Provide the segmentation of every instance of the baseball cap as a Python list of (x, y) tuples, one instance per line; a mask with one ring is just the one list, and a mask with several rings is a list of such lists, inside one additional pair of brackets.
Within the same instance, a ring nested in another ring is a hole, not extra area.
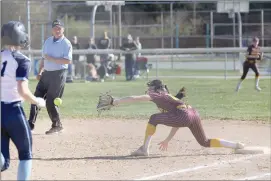
[(59, 26), (64, 27), (64, 24), (59, 20), (54, 20), (52, 24), (52, 28), (56, 26)]

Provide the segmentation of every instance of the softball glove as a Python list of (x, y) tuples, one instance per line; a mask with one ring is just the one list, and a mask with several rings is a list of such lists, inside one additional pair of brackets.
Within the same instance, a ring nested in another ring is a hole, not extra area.
[(97, 111), (99, 112), (109, 110), (114, 106), (113, 103), (114, 99), (107, 91), (107, 93), (100, 95), (99, 98), (97, 106)]
[(175, 97), (176, 97), (181, 100), (182, 98), (186, 97), (186, 88), (184, 87), (180, 89), (178, 93), (177, 93)]

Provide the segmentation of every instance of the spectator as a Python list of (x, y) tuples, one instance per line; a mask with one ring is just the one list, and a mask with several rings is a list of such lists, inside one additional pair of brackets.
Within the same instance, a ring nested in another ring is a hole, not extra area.
[[(99, 40), (98, 45), (98, 49), (107, 49), (109, 48), (111, 43), (106, 31), (103, 33), (103, 37)], [(101, 54), (100, 57), (101, 66), (103, 66), (106, 72), (106, 74), (104, 75), (108, 76), (107, 70), (107, 66), (108, 54)]]
[[(74, 68), (75, 70), (74, 71), (75, 77), (79, 77), (81, 74), (81, 78), (83, 78), (83, 65), (79, 60), (79, 55), (77, 54), (73, 54), (73, 64), (75, 68)], [(77, 36), (74, 36), (71, 43), (72, 43), (73, 48), (74, 50), (78, 49), (76, 50), (80, 49), (80, 43), (79, 45)]]
[[(87, 54), (86, 59), (87, 57), (87, 71), (88, 75), (87, 79), (93, 81), (97, 81), (98, 79), (97, 71), (96, 58), (96, 54)], [(96, 46), (94, 38), (90, 38), (89, 42), (86, 48), (87, 49), (97, 49), (97, 46)]]
[(110, 40), (107, 34), (107, 32), (104, 32), (102, 37), (100, 39), (98, 43), (98, 48), (101, 49), (108, 49), (110, 46)]
[[(134, 79), (134, 70), (135, 58), (135, 54), (133, 53), (127, 53), (129, 54), (125, 54), (125, 67), (126, 77), (126, 81), (130, 81)], [(123, 44), (120, 48), (121, 50), (128, 51), (126, 52), (132, 51), (137, 49), (137, 47), (134, 41), (133, 40), (132, 36), (129, 33), (127, 37), (127, 42)]]
[[(139, 67), (137, 61), (141, 56), (141, 53), (137, 53), (136, 56), (136, 60), (135, 65), (134, 69), (135, 67), (134, 78), (139, 78)], [(140, 38), (138, 37), (136, 37), (135, 45), (136, 45), (138, 50), (141, 50), (142, 48), (141, 41), (140, 43)]]

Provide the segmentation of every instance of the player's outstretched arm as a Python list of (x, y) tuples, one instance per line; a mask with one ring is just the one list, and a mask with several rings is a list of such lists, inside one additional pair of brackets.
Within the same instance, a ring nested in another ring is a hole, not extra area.
[(29, 89), (28, 85), (28, 81), (24, 80), (19, 80), (21, 81), (17, 81), (18, 92), (24, 99), (32, 104), (35, 104), (40, 107), (45, 107), (45, 100), (41, 98), (38, 98), (33, 95)]
[(151, 99), (149, 95), (131, 96), (121, 98), (117, 99), (112, 97), (112, 96), (108, 94), (104, 94), (99, 97), (99, 100), (97, 106), (97, 111), (110, 110), (111, 107), (116, 106), (120, 104), (131, 103), (143, 101), (150, 101)]
[(124, 104), (127, 103), (131, 103), (143, 101), (151, 101), (151, 97), (148, 95), (141, 95), (139, 96), (130, 96), (117, 99), (114, 99), (113, 104), (114, 105)]

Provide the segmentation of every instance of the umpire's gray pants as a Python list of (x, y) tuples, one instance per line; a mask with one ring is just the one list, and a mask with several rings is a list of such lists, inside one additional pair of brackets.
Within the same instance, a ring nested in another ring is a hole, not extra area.
[[(52, 127), (61, 126), (62, 126), (60, 119), (58, 107), (54, 105), (54, 99), (58, 97), (61, 98), (63, 94), (67, 75), (67, 70), (59, 70), (55, 71), (45, 71), (43, 72), (40, 80), (37, 85), (34, 95), (37, 97), (42, 97), (46, 99), (46, 105), (47, 111), (52, 122)], [(31, 107), (29, 121), (30, 124), (34, 124), (36, 121), (37, 116), (39, 110), (36, 105), (31, 105)]]

